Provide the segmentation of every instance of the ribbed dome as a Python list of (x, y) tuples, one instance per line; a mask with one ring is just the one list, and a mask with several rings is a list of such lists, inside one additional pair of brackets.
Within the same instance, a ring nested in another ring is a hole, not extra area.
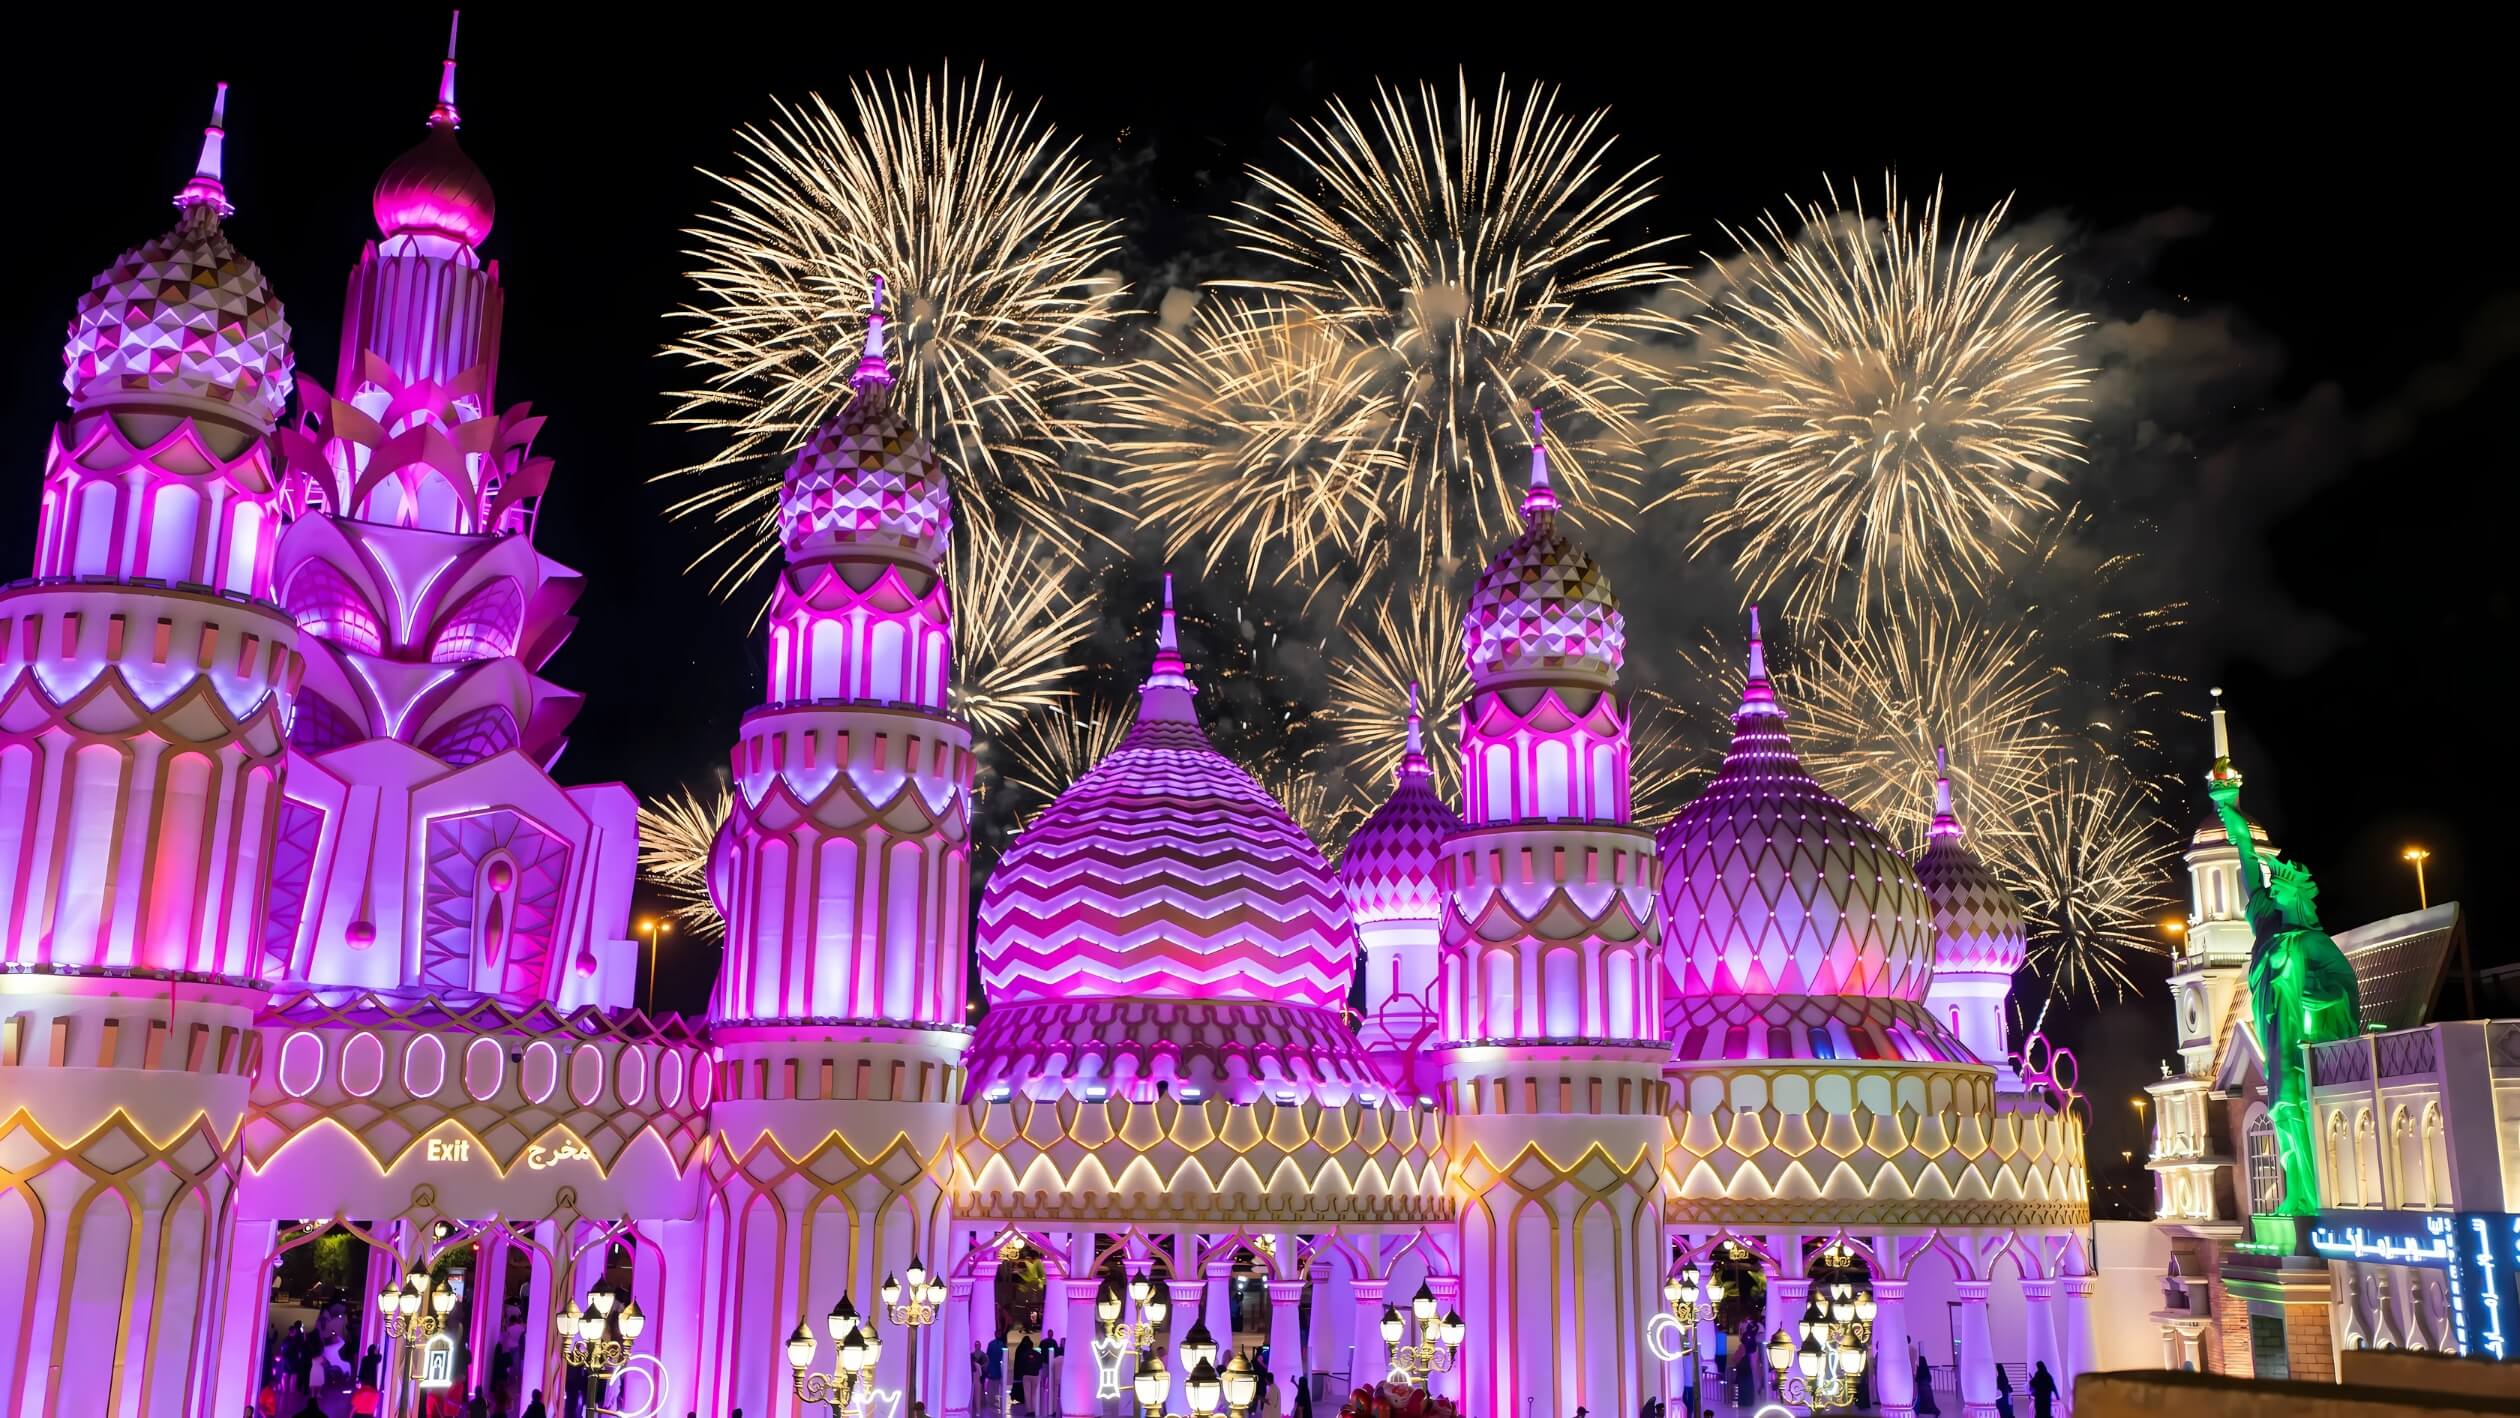
[(1927, 993), (1933, 958), (1931, 907), (1908, 861), (1877, 828), (1822, 789), (1799, 765), (1767, 675), (1753, 611), (1750, 672), (1730, 751), (1715, 779), (1658, 834), (1667, 957), (1676, 978), (1675, 998), (1820, 994), (1916, 1001)]
[(1434, 921), (1442, 916), (1444, 897), (1434, 878), (1445, 840), (1463, 827), (1463, 819), (1434, 789), (1431, 768), (1423, 751), (1416, 685), (1412, 684), (1406, 746), (1390, 796), (1349, 836), (1338, 870), (1354, 920), (1361, 925), (1393, 920)]
[(265, 426), (277, 421), (293, 385), (293, 354), (284, 310), (259, 268), (234, 247), (221, 227), (221, 200), (189, 201), (171, 232), (124, 253), (79, 300), (64, 350), (66, 389), (73, 404), (86, 407), (168, 398), (222, 406)]
[(391, 162), (379, 177), (372, 196), (372, 210), (379, 230), (384, 236), (419, 235), (443, 236), (468, 247), (477, 247), (489, 236), (495, 216), (495, 198), (487, 177), (462, 149), (448, 107), (432, 117), (426, 137)]
[(1346, 998), (1357, 943), (1345, 899), (1311, 839), (1252, 777), (1218, 753), (1198, 727), (1172, 628), (1168, 585), (1163, 634), (1134, 728), (1123, 742), (1030, 823), (991, 873), (981, 903), (976, 944), (985, 989), (995, 1004), (1048, 999), (1137, 998), (1255, 1001), (1334, 1008)]
[(893, 406), (891, 373), (884, 355), (883, 284), (878, 276), (864, 354), (852, 379), (853, 394), (846, 408), (811, 434), (785, 474), (777, 508), (779, 532), (792, 559), (850, 549), (905, 553), (934, 567), (944, 557), (952, 525), (949, 480), (932, 444)]
[(1948, 773), (1938, 776), (1935, 816), (1926, 848), (1916, 862), (1915, 873), (1931, 905), (1935, 946), (1934, 971), (2012, 974), (2026, 955), (2026, 922), (2016, 899), (1967, 843), (1951, 803)]
[(1523, 503), (1525, 530), (1486, 567), (1475, 585), (1464, 619), (1463, 650), (1473, 680), (1485, 685), (1533, 674), (1581, 675), (1609, 685), (1624, 658), (1624, 621), (1607, 578), (1597, 563), (1557, 528), (1558, 502), (1548, 481), (1545, 447), (1535, 411), (1532, 481)]

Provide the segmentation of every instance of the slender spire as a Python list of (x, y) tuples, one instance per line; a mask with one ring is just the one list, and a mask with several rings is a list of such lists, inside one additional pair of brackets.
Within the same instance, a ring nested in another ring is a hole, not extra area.
[(180, 191), (175, 201), (177, 208), (187, 210), (197, 207), (209, 207), (222, 217), (231, 215), (234, 209), (226, 194), (223, 181), (224, 108), (229, 85), (223, 81), (217, 83), (210, 123), (206, 126), (195, 173)]
[(1534, 518), (1543, 513), (1554, 513), (1560, 506), (1549, 479), (1542, 410), (1535, 406), (1532, 413), (1532, 460), (1529, 486), (1520, 507), (1527, 519)]
[(454, 10), (451, 15), (446, 57), (443, 62), (437, 100), (428, 121), (431, 127), (460, 128), (460, 114), (456, 103), (457, 41), (460, 24), (460, 10)]
[(1931, 839), (1960, 838), (1964, 833), (1953, 809), (1946, 746), (1938, 745), (1936, 750), (1937, 766), (1937, 779), (1934, 798), (1935, 815), (1928, 834)]
[(1141, 692), (1140, 719), (1174, 719), (1196, 721), (1190, 702), (1197, 691), (1186, 675), (1186, 667), (1180, 653), (1171, 574), (1166, 572), (1158, 627), (1156, 651), (1150, 672)]
[(2223, 702), (2223, 691), (2219, 686), (2209, 690), (2212, 697), (2211, 721), (2214, 758), (2208, 775), (2209, 781), (2238, 784), (2242, 781), (2240, 773), (2231, 760), (2226, 711)]
[(1772, 688), (1764, 653), (1758, 608), (1753, 604), (1749, 609), (1749, 627), (1748, 667), (1742, 703), (1736, 712), (1735, 718), (1750, 715), (1770, 715), (1784, 718), (1784, 712)]
[(1424, 753), (1420, 701), (1420, 686), (1415, 680), (1409, 685), (1404, 754), (1396, 772), (1397, 778), (1426, 777), (1431, 775), (1431, 766)]
[(866, 337), (861, 358), (850, 380), (852, 389), (862, 392), (874, 385), (888, 389), (895, 383), (887, 359), (886, 328), (887, 318), (884, 313), (884, 278), (878, 273), (872, 277), (872, 296)]

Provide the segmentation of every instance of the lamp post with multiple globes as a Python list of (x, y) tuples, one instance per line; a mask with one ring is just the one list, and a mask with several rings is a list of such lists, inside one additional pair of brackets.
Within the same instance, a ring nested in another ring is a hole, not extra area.
[(1684, 1388), (1692, 1412), (1696, 1409), (1697, 1371), (1692, 1359), (1696, 1352), (1701, 1294), (1708, 1316), (1719, 1308), (1726, 1291), (1720, 1272), (1702, 1279), (1699, 1266), (1690, 1262), (1666, 1279), (1663, 1291), (1678, 1332), (1672, 1347), (1683, 1365)]
[(623, 1363), (631, 1357), (636, 1339), (644, 1332), (646, 1318), (635, 1303), (607, 1284), (599, 1284), (590, 1290), (583, 1305), (570, 1304), (554, 1321), (564, 1342), (563, 1356), (566, 1366), (585, 1369), (591, 1381), (607, 1382), (617, 1375)]
[[(1779, 1328), (1767, 1346), (1768, 1362), (1775, 1372), (1778, 1397), (1787, 1404), (1801, 1404), (1816, 1412), (1849, 1408), (1857, 1404), (1861, 1378), (1868, 1365), (1876, 1303), (1871, 1291), (1843, 1281), (1828, 1285), (1825, 1300), (1815, 1295), (1798, 1326), (1799, 1344)], [(1824, 1264), (1843, 1253), (1834, 1251), (1823, 1257)]]
[(941, 1277), (931, 1276), (921, 1260), (914, 1255), (906, 1268), (907, 1287), (888, 1272), (879, 1290), (887, 1319), (908, 1331), (911, 1345), (909, 1371), (904, 1394), (905, 1410), (916, 1407), (920, 1330), (935, 1322), (948, 1297), (948, 1290)]
[[(1423, 1283), (1412, 1299), (1406, 1320), (1398, 1307), (1386, 1306), (1379, 1328), (1389, 1353), (1389, 1381), (1424, 1389), (1427, 1376), (1450, 1371), (1467, 1328), (1457, 1309), (1438, 1321), (1436, 1317), (1437, 1302), (1429, 1285)], [(1411, 1318), (1414, 1322), (1415, 1342), (1408, 1342)]]
[[(1125, 1287), (1106, 1283), (1097, 1298), (1096, 1313), (1103, 1332), (1092, 1343), (1098, 1376), (1098, 1398), (1121, 1397), (1121, 1379), (1123, 1360), (1141, 1355), (1157, 1343), (1157, 1337), (1171, 1306), (1160, 1289), (1143, 1270), (1128, 1279)], [(1131, 1306), (1140, 1318), (1134, 1320), (1127, 1318)]]
[(433, 1280), (429, 1272), (416, 1266), (408, 1271), (401, 1283), (385, 1287), (376, 1296), (386, 1335), (407, 1345), (405, 1372), (417, 1384), (427, 1384), (428, 1341), (444, 1332), (460, 1298), (453, 1286), (445, 1280)]
[(811, 1371), (818, 1344), (807, 1325), (802, 1320), (786, 1341), (785, 1353), (792, 1370), (792, 1392), (799, 1403), (830, 1403), (843, 1418), (862, 1418), (868, 1411), (875, 1387), (875, 1369), (882, 1353), (882, 1341), (871, 1321), (862, 1321), (851, 1299), (845, 1295), (827, 1316), (827, 1328), (835, 1348), (832, 1371), (828, 1374)]

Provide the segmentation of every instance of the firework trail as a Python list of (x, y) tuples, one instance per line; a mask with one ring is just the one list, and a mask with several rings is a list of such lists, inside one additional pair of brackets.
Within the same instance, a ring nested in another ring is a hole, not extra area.
[(984, 734), (1006, 734), (1027, 718), (1064, 713), (1070, 700), (1065, 685), (1079, 671), (1074, 659), (1096, 622), (1096, 612), (1075, 580), (1073, 554), (1032, 530), (978, 535), (965, 528), (948, 573), (954, 596), (955, 664), (952, 711)]
[[(1412, 93), (1386, 85), (1361, 113), (1341, 100), (1287, 141), (1288, 170), (1250, 169), (1261, 191), (1225, 223), (1244, 248), (1280, 268), (1269, 278), (1226, 282), (1281, 297), (1280, 309), (1329, 319), (1379, 356), (1358, 396), (1384, 430), (1380, 447), (1393, 456), (1362, 522), (1344, 505), (1318, 508), (1310, 522), (1371, 538), (1395, 527), (1418, 539), (1418, 564), (1451, 563), (1515, 526), (1527, 459), (1528, 410), (1547, 408), (1559, 491), (1587, 512), (1620, 523), (1643, 472), (1646, 401), (1665, 382), (1652, 344), (1684, 328), (1650, 300), (1684, 279), (1658, 249), (1672, 237), (1636, 243), (1623, 234), (1650, 204), (1656, 187), (1645, 163), (1614, 167), (1605, 111), (1579, 117), (1560, 111), (1554, 88), (1512, 89), (1503, 79), (1483, 98), (1462, 75), (1450, 100), (1429, 84)], [(1211, 497), (1233, 497), (1240, 471), (1210, 462)]]
[(2154, 804), (2115, 760), (2087, 754), (2061, 756), (2051, 762), (2044, 789), (2001, 840), (1990, 864), (2013, 886), (2028, 919), (2029, 949), (2024, 969), (2067, 997), (2080, 993), (2098, 1003), (2104, 985), (2116, 999), (2139, 989), (2128, 968), (2135, 959), (2166, 954), (2154, 918), (2173, 901), (2167, 887), (2180, 859), (2176, 839), (2162, 831)]
[(1964, 605), (2054, 510), (2062, 465), (2080, 460), (2081, 392), (2091, 372), (2077, 363), (2079, 340), (2092, 322), (2061, 304), (2052, 252), (2025, 253), (1996, 239), (2009, 205), (1946, 229), (1940, 189), (1914, 216), (1888, 178), (1880, 220), (1836, 198), (1791, 209), (1799, 234), (1772, 213), (1735, 237), (1742, 247), (1737, 279), (1697, 324), (1712, 348), (1667, 425), (1678, 480), (1664, 496), (1704, 503), (1693, 549), (1727, 548), (1749, 598), (1784, 586), (1788, 613), (1805, 622), (1837, 605), (1842, 582), (1850, 583), (1857, 611), (1919, 595)]
[(1459, 756), (1451, 740), (1456, 713), (1471, 698), (1472, 688), (1462, 650), (1462, 626), (1467, 596), (1460, 577), (1431, 573), (1417, 579), (1395, 611), (1395, 596), (1352, 608), (1339, 649), (1330, 657), (1328, 724), (1351, 781), (1378, 798), (1387, 791), (1403, 751), (1410, 685), (1420, 685), (1426, 750), (1436, 791), (1448, 801), (1458, 802)]
[(1693, 798), (1700, 783), (1711, 775), (1720, 762), (1720, 754), (1703, 754), (1705, 735), (1695, 732), (1701, 726), (1681, 704), (1655, 689), (1639, 688), (1630, 699), (1630, 820), (1636, 825), (1657, 830)]
[[(1404, 459), (1389, 443), (1398, 421), (1381, 354), (1332, 319), (1277, 301), (1227, 298), (1204, 300), (1181, 335), (1155, 329), (1149, 354), (1116, 367), (1099, 385), (1093, 405), (1106, 444), (1100, 455), (1125, 477), (1129, 510), (1145, 525), (1160, 528), (1167, 562), (1191, 557), (1206, 573), (1235, 556), (1246, 587), (1257, 584), (1266, 565), (1270, 582), (1314, 575), (1326, 561), (1360, 563), (1381, 545), (1386, 519), (1385, 488), (1407, 473)], [(1284, 555), (1261, 554), (1283, 543)]]
[(689, 936), (711, 941), (723, 938), (724, 922), (707, 891), (707, 873), (717, 833), (731, 811), (732, 795), (725, 786), (706, 793), (685, 788), (659, 798), (643, 800), (638, 809), (638, 861), (641, 880), (665, 900), (667, 912)]
[(772, 515), (784, 454), (844, 402), (857, 356), (869, 276), (882, 273), (894, 298), (891, 359), (899, 381), (893, 394), (950, 468), (966, 522), (1000, 507), (1056, 539), (1073, 539), (1061, 453), (1085, 432), (1060, 406), (1121, 295), (1104, 270), (1119, 248), (1118, 223), (1089, 216), (1090, 170), (1067, 141), (993, 80), (872, 75), (852, 82), (842, 108), (816, 96), (742, 132), (735, 170), (713, 175), (724, 192), (689, 231), (697, 298), (677, 312), (686, 327), (665, 349), (697, 372), (666, 421), (724, 436), (709, 458), (665, 476), (706, 480), (669, 509), (669, 516), (709, 522), (719, 535), (695, 564), (715, 567), (714, 590), (728, 595), (776, 561), (779, 551)]

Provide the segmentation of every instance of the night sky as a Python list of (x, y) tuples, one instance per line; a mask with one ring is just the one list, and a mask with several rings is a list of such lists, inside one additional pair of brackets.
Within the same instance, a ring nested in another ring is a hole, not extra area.
[[(2250, 810), (2318, 874), (2331, 929), (2415, 906), (2402, 844), (2430, 845), (2433, 899), (2462, 896), (2517, 844), (2505, 809), (2520, 791), (2491, 684), (2511, 645), (2513, 472), (2506, 421), (2520, 404), (2520, 298), (2503, 225), (2467, 195), (2494, 182), (2460, 148), (2506, 121), (2448, 60), (2423, 60), (2424, 108), (2397, 108), (2385, 40), (2326, 56), (2183, 38), (2116, 55), (2078, 41), (1984, 56), (1953, 34), (1727, 32), (1713, 21), (1595, 32), (1608, 16), (1561, 21), (1548, 43), (1472, 44), (1438, 29), (1386, 40), (1306, 23), (1279, 6), (1234, 12), (1242, 32), (1192, 35), (1180, 10), (1144, 22), (1097, 7), (1020, 33), (970, 10), (737, 7), (649, 23), (626, 10), (570, 23), (483, 6), (466, 15), (461, 86), (465, 147), (497, 186), (496, 258), (508, 291), (500, 396), (549, 417), (535, 449), (558, 460), (537, 542), (589, 578), (579, 629), (546, 674), (588, 696), (560, 776), (657, 792), (707, 777), (761, 687), (747, 604), (722, 605), (681, 572), (700, 540), (660, 515), (671, 494), (648, 479), (700, 456), (699, 435), (653, 426), (681, 373), (658, 358), (666, 311), (687, 297), (679, 231), (710, 193), (695, 167), (725, 163), (734, 127), (870, 68), (988, 65), (1109, 171), (1104, 209), (1130, 226), (1123, 272), (1146, 304), (1215, 270), (1225, 251), (1211, 218), (1247, 189), (1240, 170), (1333, 95), (1370, 95), (1372, 79), (1551, 79), (1579, 111), (1606, 104), (1629, 157), (1659, 154), (1656, 221), (1692, 234), (1684, 250), (1730, 253), (1721, 230), (1835, 175), (1874, 185), (1888, 166), (1916, 193), (1940, 176), (1960, 213), (2003, 199), (2064, 251), (2068, 298), (2098, 318), (2091, 460), (2071, 490), (2146, 556), (2144, 592), (2192, 603), (2187, 625), (2144, 645), (2201, 710), (2207, 683), (2229, 687)], [(229, 80), (229, 230), (287, 303), (303, 372), (331, 384), (344, 277), (372, 228), (367, 193), (380, 167), (417, 139), (432, 96), (445, 13), (430, 6), (260, 7), (142, 39), (121, 16), (17, 52), (11, 81), (13, 206), (0, 320), (12, 370), (0, 440), (18, 459), (0, 566), (27, 567), (45, 430), (61, 407), (59, 343), (75, 298), (117, 252), (168, 227), (216, 78)], [(2173, 1048), (2156, 968), (2141, 999), (2051, 1022), (2084, 1056), (2097, 1169), (2136, 1143), (2126, 1098)], [(1592, 538), (1629, 604), (1658, 603), (1664, 623), (1732, 623), (1736, 601), (1713, 579), (1653, 552), (1686, 537), (1675, 522), (1646, 526), (1631, 548)], [(2479, 966), (2511, 960), (2503, 901), (2487, 890), (2469, 905)], [(667, 959), (665, 1003), (700, 1006), (715, 959), (696, 950)], [(2201, 723), (2163, 724), (2192, 783), (2208, 757)]]

